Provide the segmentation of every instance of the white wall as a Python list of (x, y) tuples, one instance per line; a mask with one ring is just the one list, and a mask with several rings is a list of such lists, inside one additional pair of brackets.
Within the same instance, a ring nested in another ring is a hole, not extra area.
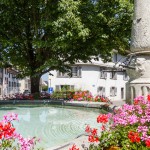
[(20, 86), (19, 87), (19, 93), (22, 93), (26, 90), (31, 91), (31, 89), (30, 78), (28, 77), (26, 77), (20, 80), (19, 81)]
[[(105, 87), (105, 96), (109, 97), (112, 100), (125, 100), (126, 99), (125, 95), (126, 91), (125, 85), (127, 81), (124, 81), (123, 78), (123, 72), (118, 72), (117, 75), (117, 80), (110, 79), (110, 72), (107, 72), (107, 79), (100, 79), (100, 66), (92, 65), (84, 65), (86, 64), (80, 66), (82, 66), (82, 77), (80, 78), (57, 78), (57, 72), (55, 71), (51, 71), (51, 73), (55, 76), (49, 76), (49, 86), (53, 87), (55, 91), (55, 86), (58, 85), (75, 85), (75, 89), (77, 90), (81, 89), (82, 90), (89, 90), (94, 96), (97, 95), (97, 89), (100, 85), (101, 86)], [(117, 88), (117, 96), (111, 97), (110, 94), (110, 89), (112, 86)], [(124, 98), (122, 99), (121, 98), (121, 88), (124, 88)]]
[[(4, 97), (4, 95), (8, 96), (19, 92), (19, 91), (18, 82), (19, 84), (17, 77), (16, 79), (14, 74), (13, 76), (13, 74), (8, 72), (7, 69), (3, 69), (3, 87), (2, 92)], [(9, 83), (11, 83), (11, 86), (9, 86)], [(13, 85), (12, 87), (12, 83), (13, 81)]]

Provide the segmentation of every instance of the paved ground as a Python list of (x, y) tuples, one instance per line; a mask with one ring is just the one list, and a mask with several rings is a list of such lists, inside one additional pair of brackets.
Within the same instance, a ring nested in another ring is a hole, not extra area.
[[(64, 145), (58, 145), (58, 146), (46, 149), (47, 150), (69, 150), (69, 147), (70, 149), (73, 145), (74, 143), (77, 147), (78, 148), (81, 150), (87, 150), (85, 148), (87, 147), (88, 148), (90, 144), (88, 141), (88, 136), (82, 136), (73, 140), (63, 144)], [(81, 146), (84, 145), (84, 148)]]

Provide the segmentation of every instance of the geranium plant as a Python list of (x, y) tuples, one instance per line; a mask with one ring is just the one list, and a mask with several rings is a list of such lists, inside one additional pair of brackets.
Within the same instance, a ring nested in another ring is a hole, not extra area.
[(33, 150), (35, 147), (36, 142), (40, 141), (38, 140), (40, 139), (34, 138), (36, 137), (30, 138), (23, 138), (21, 134), (17, 133), (17, 132), (12, 122), (18, 120), (18, 115), (13, 113), (8, 113), (7, 115), (3, 116), (2, 122), (1, 120), (0, 123), (0, 149), (3, 150)]
[(101, 102), (110, 103), (111, 104), (112, 103), (107, 97), (98, 95), (97, 96), (93, 96), (91, 92), (87, 91), (76, 91), (73, 95), (72, 101), (73, 100), (78, 101), (88, 101), (97, 102)]
[[(146, 150), (150, 149), (150, 96), (149, 94), (146, 100), (145, 100), (143, 96), (140, 96), (134, 99), (134, 103), (131, 105), (125, 104), (114, 112), (114, 114), (100, 114), (97, 118), (97, 122), (101, 124), (101, 132), (99, 136), (98, 131), (98, 129), (93, 129), (88, 125), (86, 128), (86, 132), (90, 133), (89, 134), (89, 138), (88, 138), (91, 143), (90, 147), (88, 148), (91, 150), (109, 150), (113, 149), (113, 150), (117, 149), (124, 150)], [(97, 142), (97, 144), (94, 143)]]
[(91, 93), (92, 92), (86, 91), (76, 91), (73, 96), (73, 100), (82, 101), (93, 101), (93, 97)]

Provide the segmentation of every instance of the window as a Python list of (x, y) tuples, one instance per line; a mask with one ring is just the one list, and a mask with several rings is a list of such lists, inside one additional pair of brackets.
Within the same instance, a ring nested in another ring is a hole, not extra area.
[(14, 82), (14, 87), (16, 87), (16, 82)]
[(70, 90), (74, 90), (74, 85), (70, 85)]
[(5, 84), (7, 84), (6, 77), (5, 78)]
[(117, 96), (117, 88), (115, 87), (111, 87), (110, 90), (110, 96), (112, 97)]
[(69, 78), (67, 77), (69, 77), (68, 73), (63, 73), (59, 71), (57, 73), (57, 77)]
[(11, 87), (11, 82), (9, 80), (9, 87)]
[(71, 76), (74, 77), (81, 77), (81, 67), (77, 66), (73, 66), (72, 69)]
[(55, 88), (56, 91), (69, 90), (74, 90), (74, 85), (56, 85)]
[(110, 79), (117, 80), (117, 72), (113, 71), (111, 72), (110, 73)]
[(0, 80), (0, 85), (2, 85), (3, 81), (1, 77)]
[(107, 72), (105, 72), (106, 68), (102, 67), (100, 67), (100, 78), (102, 79), (106, 79), (107, 77)]
[(3, 73), (3, 69), (1, 67), (0, 69), (0, 73)]
[(81, 67), (77, 66), (72, 66), (71, 69), (71, 76), (68, 75), (68, 73), (63, 73), (59, 71), (57, 73), (57, 77), (67, 78), (72, 77), (72, 78), (77, 77), (81, 77)]
[(97, 92), (99, 96), (105, 96), (105, 87), (98, 87)]
[(72, 76), (73, 77), (77, 77), (78, 75), (78, 67), (72, 67), (72, 74), (71, 72)]
[(121, 88), (121, 99), (124, 99), (124, 88)]
[(18, 87), (21, 87), (21, 83), (18, 83)]
[(7, 74), (7, 69), (5, 67), (5, 74)]
[(13, 80), (17, 77), (16, 76), (12, 74), (12, 78)]
[(125, 71), (124, 73), (123, 80), (128, 81), (129, 78), (128, 77), (127, 73)]

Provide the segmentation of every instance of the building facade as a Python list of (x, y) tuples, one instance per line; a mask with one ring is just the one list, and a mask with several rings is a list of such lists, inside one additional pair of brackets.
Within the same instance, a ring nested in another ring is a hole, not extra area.
[(15, 93), (18, 93), (19, 91), (19, 83), (17, 78), (16, 77), (17, 71), (15, 69), (7, 68), (0, 68), (0, 99), (3, 99), (4, 97), (8, 97)]
[(94, 96), (98, 95), (105, 96), (112, 100), (125, 100), (126, 98), (126, 84), (129, 78), (128, 77), (125, 71), (116, 67), (113, 66), (115, 66), (115, 62), (117, 62), (121, 60), (121, 56), (117, 54), (113, 56), (113, 61), (114, 62), (104, 63), (100, 58), (99, 61), (94, 61), (94, 60), (90, 63), (79, 63), (72, 66), (72, 71), (71, 78), (67, 73), (63, 73), (58, 71), (53, 71), (49, 72), (54, 75), (53, 76), (49, 76), (49, 87), (53, 88), (55, 92), (56, 91), (61, 90), (65, 87), (67, 87), (67, 89), (74, 90), (86, 90), (90, 91), (93, 95)]
[(26, 91), (31, 92), (31, 81), (29, 77), (26, 77), (22, 79), (19, 79), (19, 93), (24, 93)]

